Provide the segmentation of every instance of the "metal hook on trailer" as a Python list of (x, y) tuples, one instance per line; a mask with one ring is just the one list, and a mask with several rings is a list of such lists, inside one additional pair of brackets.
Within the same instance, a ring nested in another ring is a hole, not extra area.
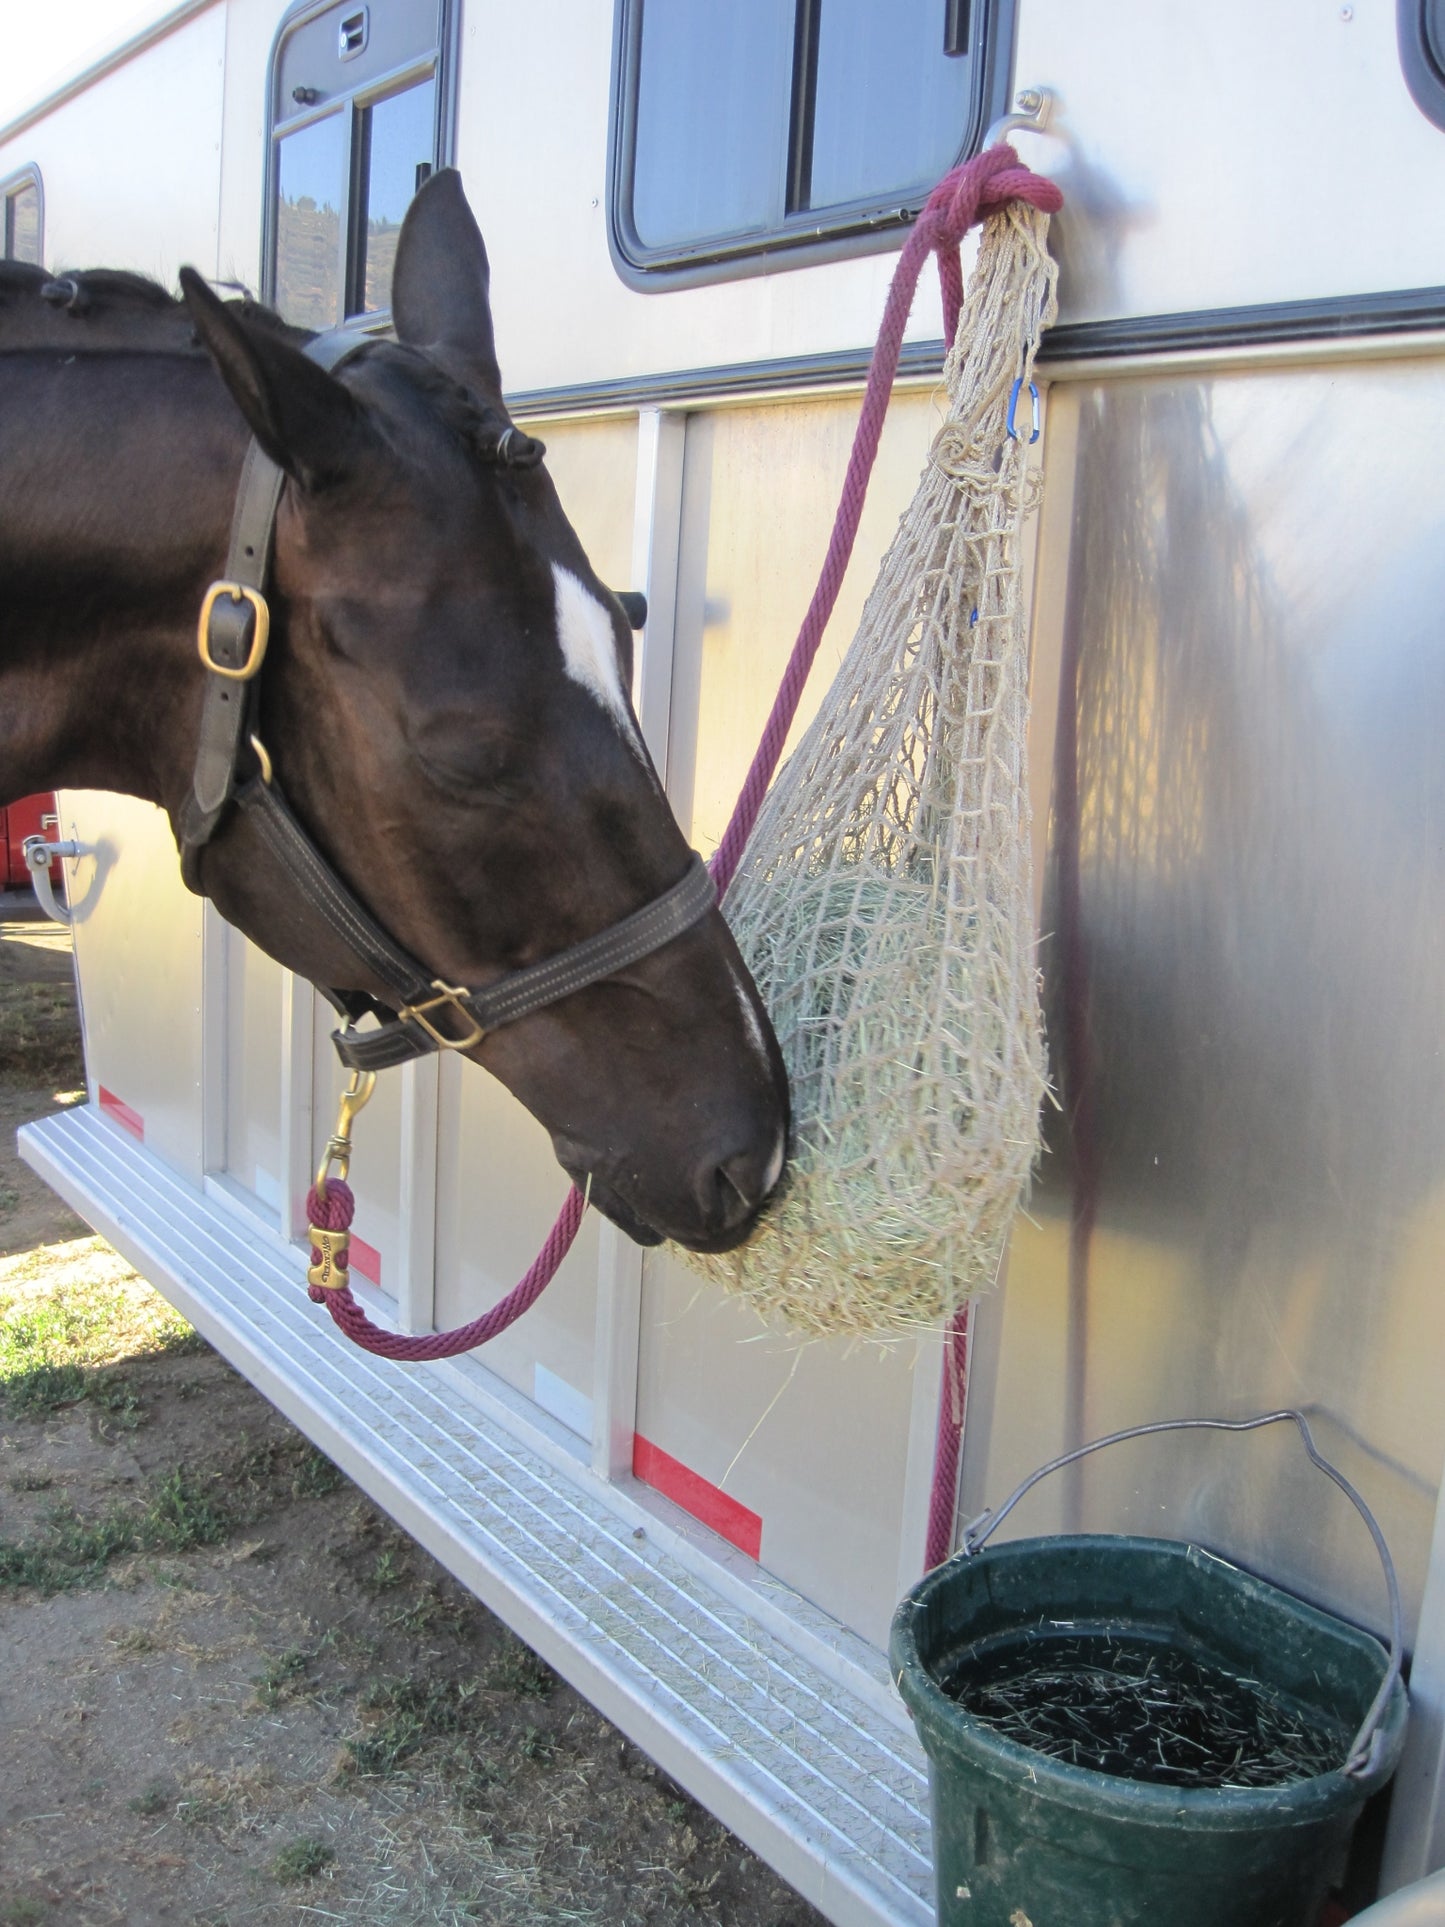
[(75, 841), (50, 841), (41, 833), (23, 839), (22, 853), (38, 900), (47, 917), (67, 927), (71, 922), (71, 914), (67, 906), (56, 899), (50, 876), (50, 868), (55, 859), (74, 859), (85, 853), (83, 846)]
[(1047, 132), (1056, 102), (1056, 95), (1049, 88), (1033, 87), (1020, 90), (1016, 96), (1014, 110), (1001, 116), (990, 125), (981, 144), (983, 150), (993, 146), (1015, 131)]

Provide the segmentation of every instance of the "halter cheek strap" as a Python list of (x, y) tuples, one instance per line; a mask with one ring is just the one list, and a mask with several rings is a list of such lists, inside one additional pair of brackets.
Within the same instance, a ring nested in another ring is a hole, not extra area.
[[(387, 1068), (439, 1049), (471, 1049), (490, 1031), (552, 1004), (641, 960), (698, 922), (718, 900), (711, 875), (697, 854), (677, 883), (646, 906), (576, 945), (479, 989), (447, 984), (398, 944), (354, 896), (296, 818), (284, 797), (256, 731), (259, 679), (269, 639), (269, 611), (264, 594), (284, 473), (252, 440), (243, 463), (223, 578), (211, 586), (202, 605), (197, 647), (207, 674), (192, 789), (177, 817), (183, 877), (191, 891), (203, 896), (200, 854), (233, 804), (246, 817), (294, 888), (367, 972), (388, 987), (390, 1010), (367, 994), (317, 987), (348, 1022), (332, 1039), (344, 1064), (358, 1073)], [(361, 345), (352, 335), (329, 334), (306, 344), (307, 355), (330, 370)], [(243, 781), (238, 768), (248, 741), (260, 773)], [(381, 1019), (377, 1029), (354, 1031), (353, 1022), (368, 1013)]]

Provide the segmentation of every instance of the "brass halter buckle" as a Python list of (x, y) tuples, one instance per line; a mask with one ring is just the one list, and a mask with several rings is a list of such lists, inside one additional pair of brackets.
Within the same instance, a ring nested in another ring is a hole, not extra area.
[[(400, 1018), (415, 1020), (440, 1048), (463, 1051), (480, 1043), (487, 1033), (463, 1001), (467, 995), (465, 988), (451, 986), (437, 978), (431, 987), (439, 994), (416, 1003), (403, 1006), (399, 1012)], [(449, 1006), (461, 1022), (468, 1027), (468, 1034), (460, 1037), (448, 1036), (436, 1027), (425, 1014), (444, 1005)]]
[[(355, 1116), (368, 1102), (375, 1088), (376, 1072), (354, 1070), (348, 1087), (342, 1092), (336, 1129), (328, 1142), (317, 1170), (315, 1188), (318, 1201), (325, 1198), (327, 1180), (334, 1165), (337, 1177), (344, 1181), (349, 1173), (351, 1150), (351, 1129)], [(313, 1242), (324, 1251), (321, 1235), (313, 1235)]]
[[(210, 672), (227, 680), (242, 682), (250, 680), (259, 672), (265, 657), (269, 636), (269, 607), (263, 595), (251, 586), (221, 579), (211, 584), (203, 600), (198, 623), (198, 651), (202, 662)], [(249, 604), (254, 615), (254, 628), (246, 662), (239, 668), (231, 668), (217, 662), (212, 655), (210, 643), (210, 621), (215, 604), (222, 596)]]

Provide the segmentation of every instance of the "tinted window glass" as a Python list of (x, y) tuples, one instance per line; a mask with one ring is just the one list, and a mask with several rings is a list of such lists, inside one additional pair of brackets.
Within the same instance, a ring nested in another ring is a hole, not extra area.
[(819, 15), (808, 207), (815, 209), (916, 186), (929, 187), (956, 161), (967, 133), (971, 95), (970, 59), (944, 52), (945, 8), (941, 0), (889, 0), (884, 8), (865, 0), (823, 0)]
[(364, 109), (361, 119), (364, 161), (362, 176), (366, 196), (358, 242), (364, 264), (358, 277), (365, 312), (388, 309), (393, 265), (402, 219), (418, 185), (419, 169), (430, 169), (435, 149), (436, 83), (432, 79)]
[(346, 118), (337, 113), (287, 135), (279, 142), (276, 242), (275, 303), (283, 317), (296, 325), (320, 330), (333, 326), (341, 319), (342, 215), (346, 159)]
[(32, 183), (11, 191), (6, 198), (4, 209), (4, 253), (7, 258), (38, 264), (41, 259), (40, 230), (40, 203), (38, 191)]
[(643, 13), (637, 102), (635, 186), (632, 211), (638, 237), (650, 248), (669, 247), (720, 234), (734, 234), (773, 226), (782, 214), (792, 70), (793, 7), (774, 0), (648, 0)]

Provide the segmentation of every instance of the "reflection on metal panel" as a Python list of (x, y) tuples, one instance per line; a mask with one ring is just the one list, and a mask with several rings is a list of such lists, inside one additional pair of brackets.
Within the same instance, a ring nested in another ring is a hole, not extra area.
[[(1445, 781), (1434, 743), (1445, 696), (1445, 579), (1433, 454), (1445, 430), (1440, 364), (1422, 361), (1056, 387), (1049, 413), (1074, 464), (1049, 482), (1074, 502), (1067, 563), (1043, 555), (1040, 582), (1060, 584), (1063, 645), (1057, 719), (1040, 691), (1040, 724), (1056, 743), (1042, 946), (1052, 1070), (1063, 1104), (1040, 1188), (1013, 1242), (985, 1471), (976, 1458), (969, 1485), (995, 1498), (1059, 1446), (1155, 1416), (1242, 1414), (1289, 1402), (1318, 1412), (1320, 1442), (1375, 1505), (1398, 1559), (1411, 1617), (1417, 1612), (1445, 1443), (1445, 1299), (1438, 1286), (1445, 1225), (1445, 1142), (1437, 1096), (1445, 1001)], [(1054, 1525), (1194, 1534), (1359, 1619), (1382, 1623), (1380, 1580), (1368, 1542), (1336, 1494), (1278, 1442), (1148, 1440), (1020, 1508), (1019, 1533)]]
[[(756, 1315), (661, 1251), (645, 1256), (636, 1428), (649, 1445), (759, 1519), (761, 1564), (876, 1644), (882, 1644), (897, 1596), (902, 1547), (912, 1539), (904, 1505), (913, 1404), (914, 1343), (883, 1350), (840, 1340), (807, 1344), (764, 1328)], [(757, 741), (823, 556), (856, 418), (857, 398), (830, 398), (693, 415), (687, 428), (669, 762), (669, 792), (693, 842), (706, 851), (716, 845)], [(934, 425), (929, 395), (904, 394), (890, 411), (856, 554), (822, 649), (800, 729), (850, 639), (880, 557), (917, 482)]]
[(82, 998), (87, 1069), (93, 1099), (107, 1092), (106, 1112), (195, 1185), (202, 1181), (201, 1138), (198, 1121), (201, 1068), (201, 904), (183, 885), (168, 819), (152, 805), (103, 791), (69, 791), (59, 797), (60, 837), (78, 842), (86, 853), (67, 865), (67, 885)]
[(544, 422), (533, 425), (547, 447), (546, 464), (562, 504), (598, 577), (613, 591), (638, 587), (631, 580), (637, 452), (637, 422), (634, 414), (623, 418)]
[(282, 971), (278, 965), (235, 930), (228, 928), (225, 935), (227, 988), (226, 1003), (225, 1147), (223, 1168), (235, 1182), (276, 1213), (279, 1228), (282, 1197), (281, 1128)]
[[(673, 804), (696, 846), (708, 853), (719, 841), (756, 746), (822, 563), (858, 417), (857, 396), (701, 413), (688, 419), (668, 780)], [(890, 405), (854, 554), (789, 742), (800, 736), (846, 649), (900, 514), (911, 497), (939, 416), (928, 393), (900, 393)]]
[[(898, 1589), (915, 1345), (911, 1340), (886, 1350), (842, 1339), (810, 1342), (766, 1328), (755, 1313), (659, 1250), (645, 1257), (642, 1336), (638, 1374), (637, 1430), (651, 1451), (662, 1451), (695, 1481), (761, 1521), (755, 1549), (762, 1566), (878, 1647), (884, 1644)], [(678, 1494), (682, 1503), (722, 1531), (727, 1527)]]
[[(449, 1055), (442, 1060), (437, 1151), (437, 1235), (435, 1320), (441, 1330), (472, 1320), (501, 1300), (532, 1264), (566, 1197), (570, 1182), (557, 1163), (545, 1131), (497, 1081), (477, 1066)], [(592, 1388), (599, 1231), (595, 1213), (590, 1213), (558, 1275), (521, 1322), (485, 1346), (480, 1361), (527, 1396), (537, 1397), (537, 1366), (573, 1395), (571, 1406), (555, 1395), (538, 1400), (569, 1424), (580, 1414)]]

